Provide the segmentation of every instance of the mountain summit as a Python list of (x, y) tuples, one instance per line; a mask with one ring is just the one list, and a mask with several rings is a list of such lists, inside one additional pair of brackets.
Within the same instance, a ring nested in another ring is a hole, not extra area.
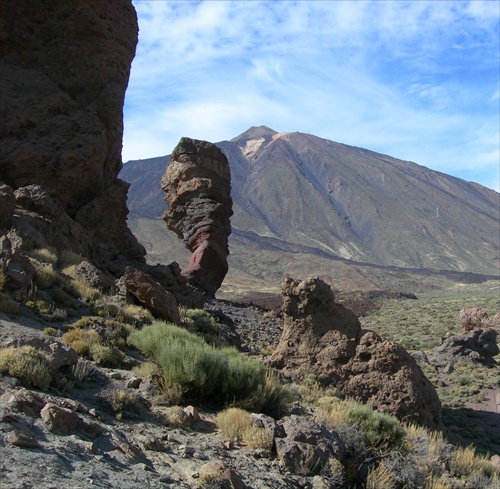
[[(364, 149), (297, 132), (279, 133), (265, 126), (251, 128), (231, 140), (217, 143), (230, 161), (234, 210), (230, 247), (241, 246), (272, 252), (313, 255), (329, 260), (345, 260), (380, 266), (458, 271), (487, 274), (498, 273), (499, 259), (499, 194), (478, 184), (469, 182), (405, 161)], [(132, 217), (158, 218), (164, 208), (158, 182), (153, 180), (168, 165), (168, 157), (128, 162), (120, 176), (130, 183), (129, 208)], [(145, 188), (152, 189), (145, 196), (140, 190)], [(238, 263), (249, 271), (252, 266)], [(241, 258), (232, 254), (236, 263)]]

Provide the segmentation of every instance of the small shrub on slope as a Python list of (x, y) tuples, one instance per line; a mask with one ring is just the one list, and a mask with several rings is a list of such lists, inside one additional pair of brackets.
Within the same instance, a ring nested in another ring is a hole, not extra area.
[(41, 352), (30, 346), (23, 346), (18, 348), (12, 347), (0, 350), (0, 372), (19, 378), (25, 384), (42, 389), (48, 388), (51, 380), (50, 365), (49, 359)]
[(217, 414), (216, 421), (217, 426), (225, 436), (232, 440), (240, 441), (246, 431), (252, 427), (253, 421), (249, 412), (239, 408), (229, 408)]

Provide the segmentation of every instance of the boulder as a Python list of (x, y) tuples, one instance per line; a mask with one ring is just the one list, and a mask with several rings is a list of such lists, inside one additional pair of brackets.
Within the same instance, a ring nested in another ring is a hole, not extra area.
[(56, 434), (69, 435), (74, 433), (77, 428), (79, 420), (79, 416), (71, 410), (66, 408), (60, 407), (51, 403), (47, 403), (41, 411), (40, 414), (43, 422), (50, 431)]
[(180, 323), (180, 316), (176, 300), (174, 296), (163, 288), (147, 274), (128, 265), (123, 276), (123, 281), (128, 291), (145, 307), (155, 316), (166, 321), (176, 323)]
[(441, 361), (447, 360), (453, 363), (461, 362), (475, 362), (487, 365), (496, 365), (495, 357), (500, 351), (497, 342), (497, 331), (492, 328), (480, 329), (482, 328), (474, 328), (462, 334), (451, 336), (443, 340), (441, 344), (433, 350), (431, 356), (437, 358)]
[(345, 448), (339, 435), (335, 432), (327, 430), (326, 428), (316, 423), (310, 418), (293, 415), (282, 419), (281, 424), (286, 435), (284, 438), (277, 438), (275, 441), (278, 457), (291, 472), (297, 474), (304, 475), (319, 474), (332, 457), (340, 461), (343, 457)]
[(431, 429), (441, 429), (441, 405), (435, 389), (410, 354), (401, 346), (393, 342), (384, 340), (374, 332), (362, 330), (359, 322), (353, 312), (334, 302), (334, 294), (328, 285), (317, 277), (299, 281), (286, 277), (282, 287), (284, 329), (279, 343), (269, 362), (271, 366), (282, 370), (284, 374), (294, 379), (300, 379), (313, 372), (322, 385), (334, 385), (341, 395), (353, 398), (379, 411), (391, 414), (406, 422), (413, 422)]
[(229, 253), (228, 240), (231, 231), (230, 218), (233, 212), (230, 191), (230, 170), (227, 158), (218, 147), (211, 143), (182, 137), (171, 156), (169, 165), (162, 179), (161, 184), (168, 207), (163, 216), (167, 228), (175, 232), (184, 242), (186, 246), (192, 253), (188, 266), (183, 272), (191, 284), (212, 295), (219, 289), (228, 270), (227, 258)]

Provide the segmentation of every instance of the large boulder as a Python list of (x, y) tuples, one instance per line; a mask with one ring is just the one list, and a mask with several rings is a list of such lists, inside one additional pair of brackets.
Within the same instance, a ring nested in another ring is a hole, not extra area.
[[(116, 177), (122, 166), (121, 153), (123, 126), (123, 103), (138, 34), (137, 18), (131, 0), (91, 0), (84, 2), (73, 0), (57, 0), (41, 3), (37, 0), (5, 0), (2, 4), (2, 16), (0, 20), (0, 90), (2, 94), (0, 101), (0, 202), (10, 204), (0, 221), (2, 228), (14, 226), (22, 237), (25, 231), (30, 237), (38, 232), (54, 247), (81, 252), (103, 267), (110, 261), (123, 256), (143, 261), (145, 251), (132, 236), (126, 225), (126, 195), (128, 186)], [(16, 195), (16, 211), (12, 212), (12, 190)]]
[(327, 284), (318, 278), (311, 278), (301, 281), (286, 278), (282, 287), (284, 328), (279, 344), (269, 361), (271, 366), (282, 370), (284, 374), (294, 379), (300, 379), (311, 373), (315, 374), (322, 385), (334, 385), (343, 396), (350, 397), (367, 404), (379, 411), (391, 414), (406, 422), (414, 422), (432, 429), (441, 429), (441, 405), (435, 389), (410, 354), (398, 344), (384, 340), (374, 332), (363, 330), (356, 316), (343, 306), (335, 303), (333, 292)]
[(124, 284), (128, 291), (145, 307), (152, 312), (153, 315), (163, 320), (175, 323), (180, 323), (180, 314), (178, 309), (177, 302), (174, 295), (167, 291), (147, 274), (128, 265), (122, 278)]
[(339, 460), (343, 459), (345, 447), (338, 433), (329, 430), (307, 417), (293, 415), (283, 419), (281, 423), (285, 436), (281, 438), (276, 438), (275, 443), (278, 457), (283, 463), (292, 473), (304, 475), (316, 474), (320, 473), (332, 458)]
[(499, 354), (500, 350), (497, 343), (497, 331), (492, 328), (477, 328), (464, 332), (466, 333), (451, 336), (443, 340), (441, 344), (433, 350), (431, 357), (442, 362), (446, 361), (452, 363), (466, 362), (479, 363), (492, 366), (496, 365), (495, 356)]
[(232, 201), (230, 193), (230, 171), (227, 158), (218, 147), (209, 142), (182, 138), (172, 153), (168, 167), (162, 179), (161, 185), (165, 195), (165, 200), (168, 206), (163, 218), (168, 228), (182, 238), (186, 246), (192, 253), (187, 269), (183, 270), (183, 274), (188, 278), (189, 283), (212, 295), (219, 289), (228, 270), (227, 258), (229, 253), (228, 240), (231, 231), (230, 220), (232, 213)]

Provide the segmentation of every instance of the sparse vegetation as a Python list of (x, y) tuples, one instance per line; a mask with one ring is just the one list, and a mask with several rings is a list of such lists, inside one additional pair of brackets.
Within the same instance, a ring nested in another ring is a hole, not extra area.
[(217, 414), (216, 421), (217, 426), (226, 437), (232, 440), (241, 441), (244, 433), (252, 427), (253, 421), (250, 413), (242, 409), (231, 407)]
[(253, 425), (243, 432), (242, 436), (242, 440), (244, 444), (251, 448), (258, 449), (260, 448), (268, 450), (272, 450), (274, 443), (274, 435), (271, 430)]
[(5, 286), (6, 286), (7, 280), (7, 278), (3, 270), (0, 269), (0, 292), (2, 292), (3, 291)]
[(0, 293), (0, 312), (7, 314), (17, 314), (19, 311), (19, 303), (14, 300), (6, 295)]
[(11, 347), (0, 350), (0, 372), (20, 379), (24, 384), (42, 389), (43, 390), (48, 388), (51, 380), (50, 363), (46, 355), (42, 352), (30, 346), (23, 346), (19, 347)]
[(63, 334), (62, 339), (77, 352), (80, 356), (84, 356), (88, 357), (90, 354), (90, 349), (92, 345), (96, 344), (100, 344), (101, 340), (99, 334), (94, 330), (73, 329)]

